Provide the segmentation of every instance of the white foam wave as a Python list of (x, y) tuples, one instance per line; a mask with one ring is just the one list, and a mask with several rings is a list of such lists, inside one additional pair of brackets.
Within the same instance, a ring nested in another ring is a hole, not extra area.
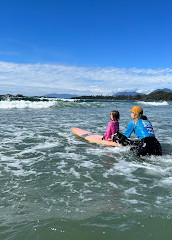
[(78, 172), (73, 168), (71, 168), (70, 171), (70, 173), (74, 175), (76, 178), (80, 178), (80, 173)]
[(135, 187), (132, 187), (126, 190), (125, 191), (125, 195), (127, 196), (131, 194), (131, 195), (135, 194), (133, 195), (140, 195), (142, 194), (138, 193)]
[(38, 99), (41, 101), (18, 100), (4, 100), (0, 101), (0, 109), (36, 109), (47, 108), (56, 107), (60, 108), (67, 107), (80, 107), (84, 108), (91, 107), (105, 107), (106, 105), (105, 103), (99, 102), (81, 102), (78, 100), (73, 99), (69, 99), (53, 98), (55, 99), (45, 98), (47, 99), (41, 98), (43, 99)]
[(79, 166), (81, 167), (93, 169), (95, 167), (99, 167), (97, 166), (101, 167), (101, 165), (100, 164), (96, 164), (89, 161), (86, 161), (82, 162)]
[(78, 99), (68, 99), (62, 98), (59, 100), (66, 102), (76, 102), (81, 100)]
[(111, 186), (116, 189), (119, 187), (114, 183), (112, 182), (108, 182), (110, 186)]
[(145, 105), (159, 106), (165, 106), (169, 105), (167, 101), (155, 102), (150, 102), (142, 101), (138, 101), (137, 103)]
[(36, 102), (36, 101), (34, 102), (21, 100), (19, 101), (11, 101), (5, 100), (7, 101), (0, 101), (0, 109), (34, 109), (49, 108), (55, 106), (56, 102), (57, 101), (42, 101)]
[(168, 177), (162, 180), (162, 184), (167, 185), (170, 187), (172, 186), (172, 177)]
[[(5, 172), (7, 172), (11, 173), (16, 176), (26, 176), (33, 175), (37, 174), (37, 172), (30, 168), (29, 170), (27, 169), (26, 171), (23, 167), (23, 165), (27, 164), (27, 166), (30, 166), (31, 164), (31, 162), (26, 160), (22, 160), (22, 161), (18, 159), (12, 159), (11, 157), (7, 157), (2, 155), (0, 155), (1, 162), (5, 162), (7, 164), (3, 165), (3, 167)], [(1, 166), (2, 168), (2, 165)]]
[(77, 102), (81, 100), (79, 99), (75, 99), (61, 98), (41, 98), (44, 99), (51, 101), (57, 101), (70, 102)]

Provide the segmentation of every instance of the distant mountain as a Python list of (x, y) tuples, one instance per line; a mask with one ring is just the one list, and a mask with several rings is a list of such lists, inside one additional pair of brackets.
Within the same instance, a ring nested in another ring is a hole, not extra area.
[(62, 98), (69, 99), (73, 97), (79, 97), (77, 95), (67, 94), (61, 94), (51, 93), (53, 94), (48, 94), (43, 96), (43, 97), (50, 98)]
[(167, 88), (162, 88), (164, 89), (158, 89), (153, 91), (152, 93), (154, 93), (160, 91), (168, 92), (172, 92), (172, 90)]
[(143, 93), (140, 93), (133, 91), (129, 92), (119, 92), (113, 95), (114, 96), (124, 95), (127, 96), (134, 96), (140, 94), (138, 95), (143, 95)]

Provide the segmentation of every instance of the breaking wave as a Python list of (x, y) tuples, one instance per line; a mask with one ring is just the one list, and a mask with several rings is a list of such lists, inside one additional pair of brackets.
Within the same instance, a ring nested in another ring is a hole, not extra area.
[[(118, 101), (95, 101), (83, 100), (55, 98), (55, 99), (48, 98), (46, 99), (41, 99), (37, 101), (21, 100), (4, 100), (0, 101), (0, 109), (36, 109), (55, 108), (64, 108), (68, 107), (70, 108), (75, 107), (79, 107), (83, 108), (88, 107), (106, 107), (112, 103), (113, 102), (113, 105), (119, 105), (119, 103)], [(166, 101), (156, 102), (138, 101), (137, 104), (143, 105), (154, 106), (167, 106), (170, 104)]]
[(55, 98), (57, 99), (49, 99), (36, 101), (22, 100), (6, 100), (0, 101), (0, 109), (36, 109), (55, 108), (63, 108), (70, 107), (68, 108), (77, 107), (83, 107), (81, 108), (90, 107), (95, 107), (97, 106), (102, 107), (106, 105), (102, 102), (96, 101), (97, 102), (84, 101), (69, 99), (60, 99)]
[(54, 101), (50, 101), (46, 102), (42, 101), (36, 102), (20, 100), (21, 101), (11, 101), (7, 100), (5, 101), (0, 101), (0, 109), (27, 109), (29, 108), (33, 109), (48, 108), (55, 106), (56, 102)]
[(166, 101), (152, 102), (142, 101), (137, 102), (140, 104), (146, 105), (159, 106), (166, 106), (170, 104)]

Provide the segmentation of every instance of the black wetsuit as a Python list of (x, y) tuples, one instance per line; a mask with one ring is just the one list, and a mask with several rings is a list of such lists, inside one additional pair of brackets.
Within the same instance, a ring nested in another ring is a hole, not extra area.
[[(162, 150), (161, 146), (159, 142), (155, 137), (152, 125), (147, 119), (145, 116), (145, 119), (139, 119), (136, 123), (135, 121), (131, 121), (128, 125), (126, 132), (121, 137), (119, 141), (121, 144), (126, 145), (132, 145), (134, 146), (130, 148), (139, 156), (142, 155), (142, 156), (147, 155), (162, 155)], [(133, 131), (140, 140), (138, 141), (132, 141), (128, 139), (130, 136)]]
[[(139, 142), (137, 146), (135, 146), (131, 147), (131, 150), (135, 152), (138, 156), (143, 155), (141, 156), (148, 155), (162, 155), (162, 149), (160, 144), (158, 140), (154, 137), (148, 137), (144, 138), (140, 141)], [(136, 143), (135, 141), (134, 145)]]

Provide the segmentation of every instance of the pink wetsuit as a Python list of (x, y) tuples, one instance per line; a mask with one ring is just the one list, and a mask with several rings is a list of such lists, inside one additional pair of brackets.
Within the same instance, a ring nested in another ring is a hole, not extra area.
[(106, 131), (104, 135), (106, 141), (107, 140), (110, 138), (111, 140), (111, 135), (116, 134), (114, 133), (119, 132), (119, 122), (117, 121), (112, 121), (108, 123), (108, 126)]

